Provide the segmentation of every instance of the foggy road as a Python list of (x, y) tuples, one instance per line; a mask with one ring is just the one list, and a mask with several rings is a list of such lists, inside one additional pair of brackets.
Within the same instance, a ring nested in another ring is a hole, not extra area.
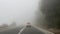
[(21, 32), (17, 34), (45, 34), (43, 32), (33, 27), (27, 27)]
[[(43, 30), (39, 30), (39, 29), (32, 26), (30, 27), (18, 27), (11, 29), (1, 32), (0, 33), (1, 34), (49, 34), (49, 33), (49, 32), (44, 33), (44, 32), (41, 31)], [(52, 34), (54, 33), (50, 33), (51, 34)]]
[[(45, 34), (43, 32), (33, 27), (25, 27), (25, 28), (23, 27), (19, 28), (21, 27), (19, 27), (9, 30), (1, 32), (0, 33), (1, 34)], [(24, 30), (22, 32), (20, 31), (24, 28)]]

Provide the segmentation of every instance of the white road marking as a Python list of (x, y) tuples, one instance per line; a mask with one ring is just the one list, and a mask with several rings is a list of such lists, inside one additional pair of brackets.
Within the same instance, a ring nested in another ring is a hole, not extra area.
[[(39, 30), (45, 33), (46, 34), (55, 34), (51, 32), (44, 29), (40, 28), (36, 26), (32, 26)], [(23, 30), (22, 28), (18, 34), (21, 34), (24, 30), (26, 27), (23, 28)]]
[(26, 27), (23, 28), (23, 30), (22, 28), (18, 34), (21, 34)]

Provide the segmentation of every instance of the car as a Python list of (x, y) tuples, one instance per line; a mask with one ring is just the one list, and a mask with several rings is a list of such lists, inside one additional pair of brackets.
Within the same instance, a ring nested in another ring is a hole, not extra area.
[(27, 23), (26, 27), (31, 27), (31, 24), (29, 23)]

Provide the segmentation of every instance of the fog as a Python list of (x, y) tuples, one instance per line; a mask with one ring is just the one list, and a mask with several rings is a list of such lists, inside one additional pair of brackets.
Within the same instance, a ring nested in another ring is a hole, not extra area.
[(34, 24), (35, 17), (35, 13), (38, 9), (38, 4), (39, 0), (0, 0), (0, 24), (5, 24), (3, 23), (10, 24), (14, 21), (19, 25), (23, 24), (27, 24), (25, 23), (30, 22), (33, 24)]

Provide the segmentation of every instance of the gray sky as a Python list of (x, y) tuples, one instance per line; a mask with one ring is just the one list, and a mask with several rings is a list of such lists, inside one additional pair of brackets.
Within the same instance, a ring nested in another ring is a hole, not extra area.
[(11, 24), (12, 21), (16, 21), (18, 25), (19, 24), (25, 24), (27, 22), (33, 22), (35, 15), (36, 10), (37, 12), (38, 2), (40, 1), (36, 0), (0, 0), (0, 24), (6, 23), (7, 24)]

